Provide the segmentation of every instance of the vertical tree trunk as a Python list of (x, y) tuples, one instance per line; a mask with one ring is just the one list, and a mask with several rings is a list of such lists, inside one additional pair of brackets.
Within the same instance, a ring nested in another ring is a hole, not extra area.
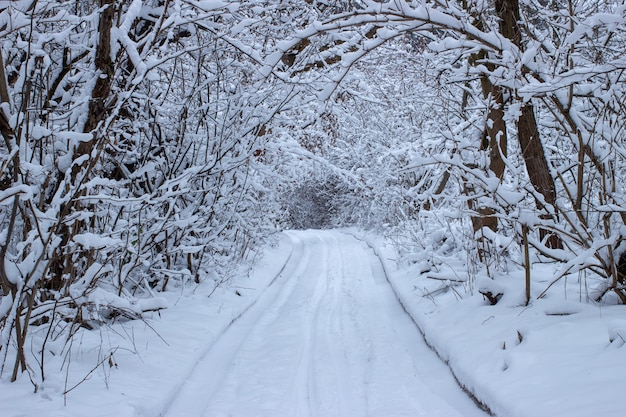
[[(517, 124), (518, 132), (518, 139), (531, 184), (543, 197), (547, 204), (554, 206), (556, 202), (556, 189), (554, 179), (551, 175), (548, 163), (540, 137), (532, 103), (528, 102), (523, 105)], [(501, 34), (512, 41), (522, 51), (521, 34), (519, 25), (520, 13), (518, 0), (495, 0), (496, 15), (500, 18), (499, 27)], [(546, 246), (554, 248), (562, 248), (562, 242), (558, 236), (544, 229), (540, 229), (541, 240), (547, 237)], [(538, 209), (544, 210), (546, 206), (542, 202), (537, 202)]]
[[(9, 224), (7, 233), (4, 237), (4, 242), (0, 243), (0, 294), (7, 297), (10, 292), (15, 296), (18, 287), (10, 281), (5, 268), (5, 257), (14, 227), (18, 209), (19, 198), (15, 195), (9, 220)], [(11, 141), (15, 136), (13, 130), (10, 125), (8, 117), (0, 107), (0, 133), (3, 137), (4, 142), (7, 149), (7, 154), (11, 153), (12, 146)], [(0, 103), (9, 103), (10, 100), (2, 52), (0, 49)], [(7, 172), (0, 172), (0, 190), (8, 189), (13, 183), (16, 178), (18, 168), (15, 164), (15, 160), (19, 160), (19, 154), (14, 155), (14, 165), (13, 170), (7, 168)]]
[[(556, 201), (556, 193), (554, 180), (550, 173), (549, 167), (540, 138), (532, 104), (528, 104), (523, 107), (518, 123), (518, 130), (519, 142), (522, 153), (531, 182), (533, 186), (544, 198), (546, 203), (554, 205)], [(538, 208), (543, 209), (542, 204), (538, 202)]]
[[(504, 119), (504, 95), (501, 87), (494, 85), (487, 76), (483, 75), (480, 80), (483, 98), (488, 100), (488, 106), (487, 121), (484, 129), (481, 149), (488, 152), (489, 162), (489, 169), (501, 182), (504, 176), (505, 164), (504, 159), (507, 153), (507, 131)], [(471, 219), (474, 233), (480, 232), (485, 226), (494, 231), (498, 231), (498, 220), (492, 207), (479, 206), (475, 200), (468, 200), (469, 208), (477, 213)], [(478, 255), (481, 261), (486, 260), (486, 244), (484, 236), (478, 236)], [(474, 65), (485, 58), (485, 52), (480, 52), (471, 56), (469, 64)], [(483, 26), (481, 18), (475, 15), (473, 25), (483, 31)], [(486, 64), (490, 70), (494, 69), (492, 64)], [(469, 11), (469, 7), (465, 2), (464, 7)]]
[[(0, 135), (3, 135), (3, 140), (7, 148), (7, 152), (10, 152), (11, 148), (10, 139), (14, 137), (14, 132), (10, 125), (7, 115), (0, 108)], [(0, 49), (0, 103), (10, 103), (10, 98), (9, 94), (5, 68), (2, 52)], [(0, 173), (1, 174), (4, 178), (4, 173)], [(7, 187), (0, 189), (6, 189)]]
[(94, 137), (91, 141), (81, 142), (76, 152), (75, 157), (85, 155), (91, 152), (96, 141), (96, 134), (95, 130), (100, 122), (105, 119), (107, 110), (107, 101), (110, 97), (112, 83), (112, 79), (114, 75), (114, 64), (111, 58), (111, 31), (116, 10), (115, 5), (115, 0), (100, 0), (100, 7), (105, 7), (99, 17), (99, 36), (95, 59), (95, 66), (97, 71), (100, 75), (97, 80), (93, 89), (89, 106), (89, 113), (83, 131), (86, 133), (92, 133)]
[(9, 103), (10, 99), (8, 89), (6, 74), (3, 58), (2, 52), (0, 50), (0, 103), (5, 102)]
[[(116, 9), (115, 4), (117, 0), (99, 0), (99, 6), (103, 9), (99, 15), (98, 36), (98, 43), (95, 54), (95, 67), (98, 77), (91, 94), (87, 118), (83, 129), (83, 133), (92, 133), (92, 139), (81, 142), (74, 151), (74, 158), (90, 154), (97, 142), (97, 126), (106, 118), (111, 92), (112, 81), (114, 74), (114, 64), (111, 58), (111, 32)], [(57, 248), (50, 270), (51, 278), (46, 288), (58, 291), (68, 286), (72, 278), (67, 277), (72, 275), (72, 254), (68, 252), (67, 247), (73, 235), (77, 234), (84, 225), (82, 221), (76, 221), (70, 226), (60, 223), (58, 231), (61, 241)], [(73, 200), (63, 207), (60, 217), (66, 216), (72, 211), (80, 209), (80, 204), (77, 200)], [(86, 166), (90, 162), (86, 162), (81, 165), (74, 166), (71, 173), (71, 180), (75, 182), (82, 167)]]
[(486, 77), (482, 83), (488, 83), (488, 94), (491, 98), (492, 102), (488, 116), (488, 124), (486, 128), (487, 136), (489, 140), (489, 152), (490, 170), (501, 180), (503, 179), (505, 167), (505, 163), (504, 159), (507, 155), (507, 131), (504, 119), (504, 104), (503, 93), (501, 88), (492, 84)]
[[(505, 164), (504, 158), (507, 156), (507, 131), (504, 119), (504, 102), (503, 93), (501, 88), (492, 84), (487, 77), (482, 77), (481, 82), (483, 96), (490, 101), (484, 135), (485, 140), (482, 146), (483, 150), (487, 150), (489, 157), (489, 169), (501, 182), (504, 176)], [(477, 211), (478, 215), (471, 218), (474, 232), (480, 231), (483, 227), (487, 227), (494, 231), (498, 230), (498, 221), (493, 209), (486, 207), (475, 207), (475, 202), (470, 200), (470, 209)]]

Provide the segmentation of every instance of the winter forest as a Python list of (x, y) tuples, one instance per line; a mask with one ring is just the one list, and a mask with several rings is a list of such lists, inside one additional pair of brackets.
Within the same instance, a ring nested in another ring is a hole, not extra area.
[[(553, 314), (569, 318), (571, 310), (626, 305), (626, 4), (611, 0), (239, 0), (0, 0), (0, 375), (3, 387), (20, 380), (35, 393), (50, 375), (71, 366), (68, 358), (81, 348), (75, 340), (116, 323), (146, 320), (167, 307), (162, 294), (207, 284), (215, 291), (250, 268), (283, 230), (350, 228), (382, 237), (405, 270), (428, 277), (433, 286), (422, 298), (446, 294), (458, 302), (470, 294), (490, 309), (505, 301), (514, 275), (517, 307), (529, 308), (545, 299), (578, 305)], [(607, 335), (606, 343), (626, 338), (626, 321)], [(512, 327), (509, 332), (522, 344), (525, 332)]]

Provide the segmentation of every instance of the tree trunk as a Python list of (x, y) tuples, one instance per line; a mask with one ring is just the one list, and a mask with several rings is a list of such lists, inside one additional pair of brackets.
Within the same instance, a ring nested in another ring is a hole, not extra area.
[[(98, 42), (95, 55), (95, 67), (98, 77), (91, 94), (87, 118), (82, 132), (92, 134), (92, 139), (81, 142), (74, 151), (74, 159), (90, 154), (97, 142), (97, 129), (100, 123), (106, 118), (111, 92), (112, 81), (114, 74), (114, 63), (111, 58), (111, 32), (116, 9), (115, 4), (117, 0), (99, 0), (99, 6), (103, 9), (99, 15), (98, 36)], [(68, 245), (72, 237), (84, 226), (84, 222), (76, 220), (71, 226), (61, 223), (58, 230), (61, 241), (57, 248), (50, 268), (51, 278), (46, 287), (48, 289), (59, 291), (72, 281), (72, 254), (68, 253)], [(80, 210), (80, 204), (77, 199), (73, 199), (61, 210), (60, 217), (64, 217), (72, 212)], [(76, 181), (81, 168), (87, 166), (91, 162), (84, 162), (83, 164), (74, 166), (71, 173), (71, 180)]]
[[(6, 272), (5, 263), (6, 254), (8, 247), (15, 225), (18, 209), (19, 197), (15, 195), (9, 220), (9, 224), (6, 235), (4, 237), (4, 242), (0, 243), (0, 294), (7, 297), (10, 292), (15, 296), (18, 287), (10, 281)], [(11, 153), (12, 146), (11, 141), (15, 136), (13, 130), (10, 125), (8, 117), (0, 107), (0, 133), (3, 137), (4, 142), (7, 149), (7, 154)], [(18, 168), (15, 164), (15, 160), (19, 160), (19, 152), (14, 155), (13, 169), (7, 169), (6, 172), (0, 172), (0, 191), (7, 189), (12, 186), (18, 173)], [(10, 103), (10, 101), (2, 52), (0, 49), (0, 103)]]
[[(488, 100), (488, 108), (487, 119), (484, 129), (481, 149), (488, 152), (489, 162), (489, 169), (501, 182), (504, 176), (505, 166), (505, 158), (507, 154), (507, 131), (504, 119), (504, 97), (502, 88), (493, 84), (485, 74), (480, 79), (483, 98)], [(468, 203), (469, 208), (478, 214), (471, 217), (473, 230), (475, 234), (481, 231), (486, 227), (495, 232), (498, 228), (498, 219), (495, 215), (495, 210), (490, 207), (480, 206), (477, 201), (470, 199)], [(489, 244), (483, 234), (477, 236), (479, 260), (487, 261)], [(472, 55), (468, 64), (474, 65), (479, 61), (483, 61), (485, 57), (485, 52), (480, 52)], [(483, 31), (483, 24), (479, 16), (474, 16), (473, 25)], [(486, 63), (488, 69), (493, 70), (493, 65)], [(469, 11), (468, 4), (463, 5)], [(467, 192), (472, 193), (469, 186)]]
[[(504, 101), (501, 87), (495, 86), (485, 77), (481, 78), (482, 91), (485, 98), (489, 100), (489, 109), (484, 134), (484, 140), (481, 148), (488, 151), (489, 157), (489, 169), (501, 182), (503, 178), (505, 167), (505, 158), (507, 154), (507, 131), (504, 119)], [(478, 215), (472, 217), (472, 224), (474, 232), (480, 231), (483, 227), (487, 227), (494, 231), (498, 231), (498, 221), (494, 209), (487, 207), (477, 207), (474, 200), (469, 200), (470, 209), (477, 211)]]
[[(532, 103), (523, 103), (520, 116), (517, 122), (518, 138), (523, 157), (531, 184), (543, 197), (546, 204), (554, 206), (556, 202), (556, 189), (554, 179), (551, 174), (539, 133)], [(522, 52), (521, 33), (519, 25), (520, 15), (518, 0), (495, 0), (495, 6), (497, 15), (500, 20), (499, 27), (501, 34), (511, 40)], [(545, 229), (540, 229), (540, 235), (541, 239), (547, 238), (546, 246), (553, 248), (562, 248), (562, 242), (558, 236)], [(536, 206), (541, 210), (546, 210), (545, 204), (538, 201)], [(549, 213), (544, 216), (549, 218)]]
[[(4, 142), (7, 149), (7, 153), (10, 153), (11, 147), (10, 139), (14, 137), (14, 132), (10, 125), (7, 115), (0, 108), (0, 133), (3, 137)], [(0, 103), (10, 103), (10, 97), (9, 95), (5, 69), (2, 52), (0, 49)], [(0, 189), (1, 190), (8, 188), (8, 186)], [(5, 173), (0, 173), (3, 177)]]
[(114, 74), (114, 64), (111, 58), (111, 31), (116, 10), (115, 6), (115, 0), (100, 0), (100, 7), (105, 7), (99, 17), (99, 36), (95, 59), (95, 66), (97, 71), (100, 75), (97, 80), (93, 89), (89, 106), (89, 113), (83, 130), (84, 132), (93, 134), (93, 139), (89, 141), (81, 142), (76, 152), (75, 157), (85, 155), (91, 152), (96, 141), (96, 134), (95, 130), (101, 121), (105, 119), (107, 110), (107, 101), (110, 97), (112, 81)]
[[(556, 193), (554, 180), (550, 173), (549, 167), (540, 138), (532, 104), (529, 103), (522, 108), (522, 112), (518, 121), (518, 134), (519, 142), (530, 180), (533, 186), (544, 198), (546, 203), (552, 205), (556, 204)], [(543, 205), (538, 201), (538, 208), (543, 209)]]

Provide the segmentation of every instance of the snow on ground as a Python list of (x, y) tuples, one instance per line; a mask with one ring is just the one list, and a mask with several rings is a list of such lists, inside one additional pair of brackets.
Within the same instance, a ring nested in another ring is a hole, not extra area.
[[(82, 332), (75, 341), (71, 353), (46, 359), (46, 381), (35, 395), (26, 373), (14, 384), (8, 382), (9, 372), (5, 372), (0, 383), (0, 417), (103, 417), (107, 416), (128, 417), (159, 416), (164, 412), (197, 365), (235, 318), (251, 306), (268, 285), (279, 274), (289, 256), (299, 256), (292, 253), (290, 239), (284, 236), (279, 245), (270, 249), (252, 274), (236, 278), (216, 289), (213, 282), (206, 282), (197, 287), (173, 289), (161, 295), (168, 299), (169, 307), (145, 322), (137, 321), (115, 324), (106, 329)], [(69, 372), (61, 368), (63, 358), (70, 363)], [(63, 392), (78, 385), (64, 397)]]
[[(0, 393), (0, 415), (5, 416), (209, 416), (383, 416), (474, 417), (485, 416), (458, 387), (448, 369), (425, 344), (414, 324), (402, 309), (388, 283), (379, 260), (365, 243), (341, 232), (289, 232), (278, 247), (268, 253), (251, 278), (241, 277), (207, 297), (213, 289), (210, 285), (182, 293), (168, 292), (170, 308), (148, 322), (130, 322), (112, 325), (109, 332), (86, 331), (75, 341), (67, 384), (60, 360), (48, 362), (46, 383), (34, 395), (25, 374), (16, 384), (3, 383)], [(81, 381), (87, 374), (89, 378), (66, 395), (67, 405), (63, 406), (63, 391)]]
[[(403, 304), (423, 331), (428, 342), (449, 365), (459, 381), (499, 417), (554, 417), (623, 416), (625, 412), (620, 398), (626, 373), (626, 314), (623, 305), (598, 305), (583, 301), (588, 289), (585, 283), (574, 279), (564, 280), (552, 288), (547, 297), (536, 299), (552, 279), (554, 269), (546, 265), (533, 267), (532, 299), (530, 307), (525, 305), (523, 270), (497, 276), (494, 284), (488, 277), (475, 277), (477, 283), (471, 292), (468, 283), (450, 286), (456, 280), (466, 278), (467, 265), (451, 259), (437, 271), (423, 272), (424, 262), (397, 263), (392, 248), (378, 240), (376, 245)], [(475, 289), (486, 284), (499, 286), (504, 295), (496, 305), (492, 305)], [(440, 279), (447, 276), (449, 281)]]
[[(623, 307), (579, 303), (574, 291), (578, 283), (572, 282), (565, 299), (562, 287), (528, 307), (523, 305), (523, 274), (515, 271), (498, 279), (505, 296), (493, 307), (465, 283), (449, 287), (468, 268), (460, 263), (448, 263), (448, 269), (423, 273), (423, 262), (397, 263), (392, 248), (382, 242), (336, 231), (310, 231), (286, 233), (276, 247), (270, 249), (253, 272), (214, 289), (212, 283), (164, 293), (170, 307), (148, 320), (114, 324), (106, 330), (83, 331), (75, 340), (70, 354), (56, 346), (57, 356), (48, 358), (45, 384), (34, 394), (26, 373), (14, 384), (8, 383), (6, 370), (0, 383), (0, 417), (156, 416), (281, 416), (386, 416), (485, 416), (456, 384), (447, 366), (426, 346), (415, 323), (461, 383), (499, 417), (546, 416), (584, 417), (594, 415), (623, 416), (619, 393), (625, 376), (624, 347), (626, 324)], [(553, 274), (549, 269), (534, 268), (536, 296)], [(65, 397), (62, 393), (76, 385)]]
[[(243, 317), (220, 340), (168, 410), (167, 416), (187, 415), (224, 417), (285, 416), (388, 416), (437, 417), (484, 416), (456, 385), (449, 371), (427, 347), (414, 324), (403, 311), (386, 279), (380, 262), (367, 245), (347, 235), (332, 231), (290, 232), (294, 245), (302, 251), (302, 256), (287, 265), (282, 276), (259, 300), (251, 312)], [(438, 379), (437, 384), (430, 384), (430, 378)]]

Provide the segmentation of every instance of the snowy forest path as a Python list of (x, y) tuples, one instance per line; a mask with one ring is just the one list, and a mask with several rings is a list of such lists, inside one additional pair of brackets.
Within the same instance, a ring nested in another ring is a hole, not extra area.
[(173, 399), (163, 415), (172, 417), (186, 415), (213, 417), (228, 416), (325, 417), (342, 416), (358, 417), (430, 416), (485, 416), (456, 384), (448, 369), (426, 345), (419, 332), (398, 301), (388, 281), (379, 259), (365, 243), (338, 231), (289, 231), (293, 251), (281, 272), (251, 308), (235, 321), (211, 347)]

